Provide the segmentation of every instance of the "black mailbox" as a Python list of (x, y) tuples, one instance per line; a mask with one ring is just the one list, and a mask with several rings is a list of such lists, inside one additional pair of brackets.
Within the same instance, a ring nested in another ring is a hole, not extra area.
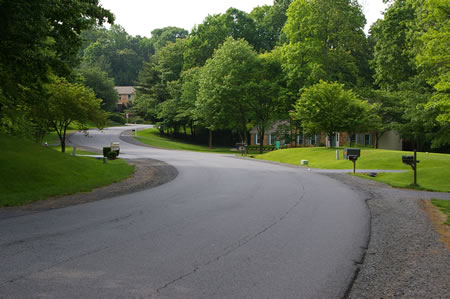
[(403, 155), (402, 157), (402, 161), (404, 164), (408, 164), (408, 165), (412, 163), (414, 163), (414, 156), (409, 156)]
[(351, 161), (350, 156), (356, 156), (356, 157), (355, 161), (359, 156), (360, 158), (360, 149), (354, 148), (344, 148), (343, 153), (343, 158)]

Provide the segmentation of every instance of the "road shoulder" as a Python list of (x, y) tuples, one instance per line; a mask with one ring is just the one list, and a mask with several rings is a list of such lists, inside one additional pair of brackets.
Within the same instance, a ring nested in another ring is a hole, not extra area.
[(420, 298), (446, 298), (449, 293), (448, 284), (450, 257), (449, 248), (440, 240), (441, 236), (437, 233), (434, 226), (423, 207), (425, 201), (433, 197), (449, 199), (450, 193), (437, 193), (403, 189), (396, 189), (381, 183), (341, 174), (326, 174), (344, 183), (361, 192), (365, 193), (371, 214), (371, 232), (369, 245), (363, 261), (359, 266), (356, 278), (348, 294), (348, 298), (382, 298), (397, 297)]

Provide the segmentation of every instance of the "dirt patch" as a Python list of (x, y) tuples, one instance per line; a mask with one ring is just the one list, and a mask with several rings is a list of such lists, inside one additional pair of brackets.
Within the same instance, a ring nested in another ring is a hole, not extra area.
[(104, 187), (97, 188), (89, 192), (83, 192), (70, 195), (50, 198), (19, 207), (3, 208), (4, 212), (22, 211), (26, 211), (30, 212), (61, 208), (73, 205), (86, 203), (104, 199), (135, 192), (155, 187), (166, 183), (174, 179), (179, 174), (175, 167), (161, 161), (152, 159), (136, 159), (127, 161), (130, 165), (135, 165), (136, 169), (134, 175), (127, 179)]
[(424, 210), (433, 224), (436, 231), (440, 234), (442, 242), (446, 245), (449, 250), (450, 248), (450, 226), (446, 225), (445, 223), (447, 219), (446, 215), (440, 211), (440, 209), (432, 204), (431, 201), (426, 200), (421, 202), (421, 206)]

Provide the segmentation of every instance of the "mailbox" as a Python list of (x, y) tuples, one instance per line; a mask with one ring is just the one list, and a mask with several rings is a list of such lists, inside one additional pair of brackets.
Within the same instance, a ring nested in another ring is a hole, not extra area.
[(414, 163), (414, 156), (410, 156), (404, 155), (402, 157), (402, 161), (404, 164), (408, 164), (409, 165), (413, 163)]
[[(352, 160), (352, 159), (356, 160), (359, 157), (360, 157), (360, 149), (354, 148), (344, 148), (343, 153), (343, 158), (348, 160)], [(356, 156), (356, 159), (355, 158), (350, 159), (350, 156)]]

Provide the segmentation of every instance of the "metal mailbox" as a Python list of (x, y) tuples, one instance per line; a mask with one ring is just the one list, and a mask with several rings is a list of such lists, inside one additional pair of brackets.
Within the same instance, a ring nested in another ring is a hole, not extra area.
[(350, 160), (350, 156), (356, 156), (356, 159), (353, 157), (351, 158), (356, 160), (359, 157), (360, 157), (360, 152), (361, 150), (357, 148), (344, 148), (343, 153), (343, 158), (349, 160)]

